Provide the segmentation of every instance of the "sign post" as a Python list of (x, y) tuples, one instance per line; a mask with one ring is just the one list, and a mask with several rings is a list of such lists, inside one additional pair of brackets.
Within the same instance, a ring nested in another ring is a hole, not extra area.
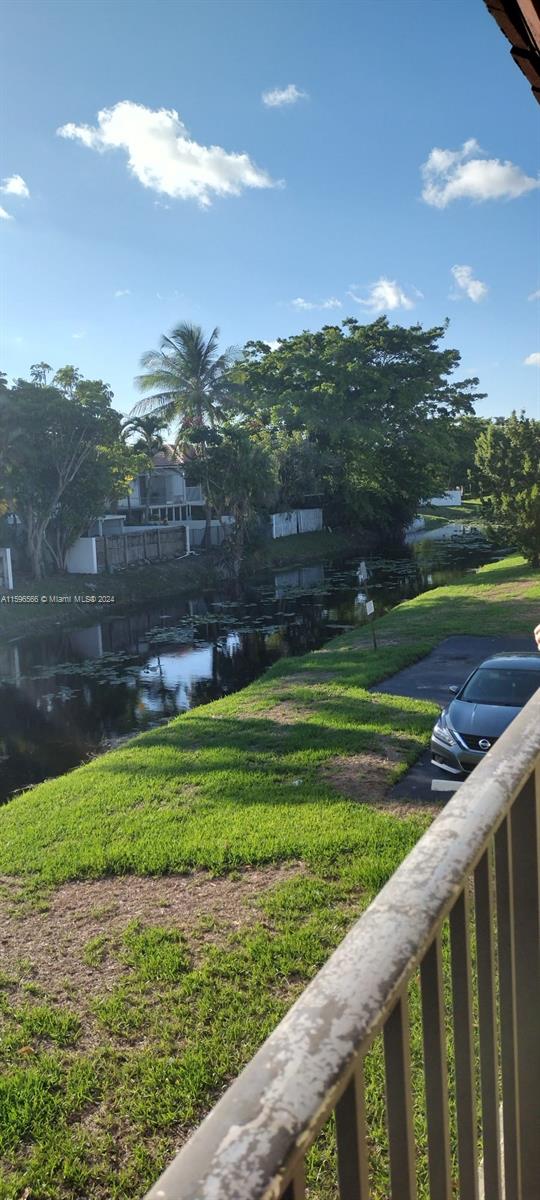
[(373, 600), (368, 600), (366, 604), (366, 612), (367, 616), (372, 618), (370, 623), (371, 625), (373, 644), (374, 649), (377, 650), (377, 644), (375, 630), (375, 616), (374, 618), (375, 608)]

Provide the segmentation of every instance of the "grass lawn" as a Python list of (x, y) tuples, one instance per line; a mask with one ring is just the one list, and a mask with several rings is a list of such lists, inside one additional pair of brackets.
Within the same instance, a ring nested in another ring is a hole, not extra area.
[(425, 529), (433, 529), (449, 523), (468, 524), (476, 524), (482, 522), (480, 499), (467, 499), (459, 506), (427, 506), (422, 508), (419, 514), (425, 518)]
[(360, 549), (365, 550), (376, 541), (374, 532), (360, 531), (357, 536), (350, 531), (332, 530), (323, 530), (315, 532), (288, 536), (268, 541), (254, 557), (254, 565), (259, 569), (300, 564), (333, 557)]
[[(433, 811), (389, 804), (385, 797), (390, 785), (424, 749), (437, 710), (434, 705), (366, 690), (454, 633), (526, 633), (539, 621), (540, 577), (515, 557), (484, 568), (452, 587), (433, 590), (401, 605), (378, 622), (379, 650), (371, 649), (368, 632), (349, 632), (304, 658), (280, 662), (242, 693), (195, 710), (62, 777), (27, 792), (0, 809), (0, 873), (3, 893), (0, 929), (5, 964), (1, 978), (0, 1200), (138, 1199), (282, 1015), (427, 826)], [(370, 1128), (373, 1147), (374, 1198), (384, 1198), (384, 1127), (380, 1096), (381, 1057), (375, 1051), (368, 1067)], [(310, 1157), (309, 1200), (334, 1200), (329, 1175), (333, 1152), (331, 1130)], [(413, 1025), (413, 1066), (420, 1079), (421, 1045)], [(426, 1162), (419, 1166), (422, 1193)]]

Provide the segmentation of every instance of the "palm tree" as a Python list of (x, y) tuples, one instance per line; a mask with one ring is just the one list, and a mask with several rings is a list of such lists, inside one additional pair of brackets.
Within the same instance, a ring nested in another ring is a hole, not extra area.
[[(148, 460), (148, 469), (144, 472), (145, 488), (144, 522), (148, 522), (149, 508), (148, 502), (149, 496), (149, 484), (151, 472), (151, 463), (154, 455), (163, 449), (164, 441), (161, 431), (165, 428), (164, 417), (158, 414), (148, 414), (147, 416), (135, 417), (129, 416), (122, 422), (122, 433), (125, 440), (131, 435), (136, 435), (134, 442), (130, 443), (134, 449), (145, 454)], [(128, 509), (130, 507), (128, 495)]]
[(131, 443), (134, 449), (143, 451), (152, 456), (159, 452), (163, 447), (164, 441), (161, 431), (165, 428), (166, 423), (163, 417), (157, 414), (150, 414), (146, 416), (136, 417), (128, 416), (122, 423), (122, 435), (136, 435), (135, 441)]
[[(185, 453), (189, 443), (190, 431), (199, 431), (199, 438), (191, 448), (194, 457), (205, 460), (205, 447), (204, 430), (214, 426), (224, 419), (230, 398), (228, 372), (232, 360), (230, 351), (220, 354), (218, 350), (219, 331), (216, 327), (208, 338), (200, 326), (184, 322), (173, 329), (170, 334), (162, 336), (159, 350), (145, 353), (140, 362), (145, 372), (135, 378), (136, 387), (147, 395), (132, 410), (132, 416), (148, 413), (161, 416), (163, 423), (176, 425), (175, 448)], [(211, 508), (206, 504), (206, 541), (208, 546), (210, 537)]]
[(231, 352), (218, 353), (219, 330), (215, 328), (207, 339), (200, 326), (184, 322), (171, 331), (170, 335), (162, 335), (160, 350), (146, 352), (140, 361), (145, 372), (135, 378), (136, 386), (147, 395), (134, 407), (132, 415), (137, 416), (142, 413), (160, 414), (166, 424), (177, 423), (179, 433), (193, 427), (214, 426), (223, 418), (229, 395), (227, 372), (231, 364)]

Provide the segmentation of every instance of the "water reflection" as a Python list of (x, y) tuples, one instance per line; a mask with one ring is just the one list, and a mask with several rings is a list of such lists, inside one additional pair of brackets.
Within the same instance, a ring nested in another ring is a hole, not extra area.
[(300, 654), (320, 646), (340, 629), (365, 622), (367, 599), (374, 600), (376, 615), (427, 588), (450, 581), (467, 566), (471, 567), (496, 556), (479, 532), (468, 529), (458, 537), (446, 527), (434, 538), (421, 538), (399, 558), (366, 557), (365, 570), (360, 570), (358, 558), (277, 571), (261, 585), (245, 587), (239, 595), (228, 589), (171, 602), (158, 603), (135, 613), (113, 615), (91, 626), (36, 638), (25, 638), (0, 646), (0, 799), (47, 777), (58, 775), (122, 740), (188, 709), (243, 688), (280, 657)]

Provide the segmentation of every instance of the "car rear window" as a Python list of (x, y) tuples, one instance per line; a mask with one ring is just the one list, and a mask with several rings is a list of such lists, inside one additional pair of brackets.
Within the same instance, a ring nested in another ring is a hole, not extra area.
[(532, 670), (485, 668), (479, 668), (464, 687), (459, 699), (467, 702), (519, 707), (524, 706), (540, 686), (540, 673)]

